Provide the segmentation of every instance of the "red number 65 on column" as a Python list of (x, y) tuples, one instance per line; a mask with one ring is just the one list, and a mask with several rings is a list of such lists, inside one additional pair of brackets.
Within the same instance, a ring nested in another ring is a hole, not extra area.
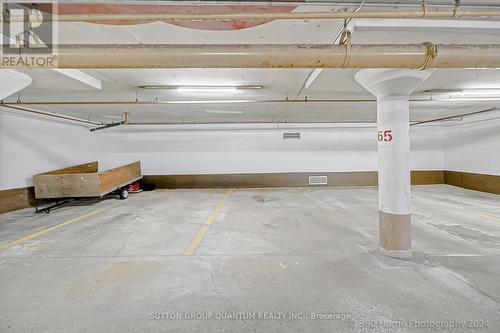
[(389, 142), (393, 140), (392, 130), (385, 130), (383, 131), (378, 131), (378, 140), (379, 142), (386, 141), (384, 142)]

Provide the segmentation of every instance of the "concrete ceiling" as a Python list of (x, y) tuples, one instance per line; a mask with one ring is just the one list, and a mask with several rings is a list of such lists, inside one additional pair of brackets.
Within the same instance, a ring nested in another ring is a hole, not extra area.
[[(86, 70), (82, 72), (102, 81), (102, 89), (96, 89), (69, 76), (50, 70), (28, 70), (22, 71), (32, 77), (33, 83), (21, 92), (21, 100), (76, 101), (133, 101), (137, 98), (146, 101), (169, 101), (302, 99), (372, 98), (372, 96), (356, 83), (353, 77), (357, 70), (325, 69), (309, 87), (302, 89), (311, 69), (174, 69), (110, 70)], [(375, 120), (375, 103), (342, 104), (308, 103), (199, 103), (195, 104), (124, 105), (39, 105), (33, 108), (107, 122), (120, 119), (124, 112), (130, 112), (133, 121), (186, 123), (249, 122), (362, 122)], [(344, 23), (339, 20), (284, 20), (271, 22), (246, 29), (219, 31), (192, 29), (161, 22), (132, 25), (107, 25), (88, 23), (64, 23), (59, 26), (59, 43), (125, 43), (164, 44), (195, 43), (206, 44), (231, 43), (329, 43)], [(430, 21), (426, 20), (366, 20), (353, 20), (350, 27), (353, 32), (353, 43), (421, 43), (425, 41), (454, 44), (461, 43), (498, 43), (500, 35), (500, 22), (493, 20)], [(437, 89), (500, 88), (500, 69), (456, 69), (450, 70), (437, 70), (416, 92)], [(412, 104), (411, 120), (424, 120), (465, 113), (500, 105), (500, 95), (498, 101), (474, 101), (419, 103)], [(234, 94), (200, 93), (187, 94), (171, 90), (146, 90), (138, 87), (142, 85), (262, 85), (263, 89), (242, 91)], [(298, 6), (294, 11), (312, 11), (338, 9), (338, 6), (322, 5), (306, 5)], [(497, 4), (498, 1), (481, 1), (482, 4)], [(14, 101), (19, 97), (15, 95), (5, 100)]]

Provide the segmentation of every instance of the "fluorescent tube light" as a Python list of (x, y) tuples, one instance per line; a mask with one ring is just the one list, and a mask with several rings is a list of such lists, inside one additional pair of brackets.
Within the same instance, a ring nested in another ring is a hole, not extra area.
[(500, 89), (490, 88), (479, 88), (477, 89), (434, 89), (425, 91), (424, 94), (439, 95), (454, 97), (460, 97), (465, 96), (463, 97), (478, 96), (476, 97), (484, 96), (491, 97), (491, 96), (495, 97), (496, 96), (500, 97)]
[(187, 92), (220, 92), (233, 93), (239, 90), (235, 87), (180, 87), (176, 89), (177, 91), (182, 93)]
[(243, 114), (243, 111), (239, 111), (221, 110), (206, 110), (207, 113), (216, 114)]
[(165, 104), (220, 104), (239, 103), (251, 103), (255, 101), (256, 100), (175, 100), (173, 101), (165, 101), (160, 103)]
[(241, 90), (260, 89), (264, 88), (260, 85), (233, 85), (235, 86), (229, 85), (143, 85), (139, 88), (146, 89), (153, 89), (176, 90), (182, 92), (234, 92), (237, 90)]

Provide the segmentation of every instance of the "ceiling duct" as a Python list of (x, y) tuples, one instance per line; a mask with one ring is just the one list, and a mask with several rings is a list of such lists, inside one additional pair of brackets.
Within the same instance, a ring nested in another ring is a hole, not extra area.
[[(74, 68), (78, 69), (89, 68), (193, 68), (411, 68), (415, 69), (438, 68), (500, 68), (500, 44), (452, 45), (426, 43), (422, 44), (331, 45), (327, 44), (232, 44), (204, 45), (192, 44), (170, 45), (121, 44), (101, 45), (57, 45), (57, 61), (52, 64), (56, 68)], [(17, 56), (2, 57), (2, 68), (37, 68), (36, 64), (29, 64), (33, 54), (27, 49), (20, 48)]]
[[(108, 21), (117, 22), (165, 21), (227, 21), (250, 20), (310, 20), (353, 19), (397, 19), (420, 18), (458, 18), (463, 17), (467, 18), (478, 17), (500, 17), (500, 10), (471, 10), (458, 7), (451, 9), (434, 9), (429, 6), (423, 6), (423, 8), (416, 10), (405, 10), (379, 11), (375, 10), (363, 11), (348, 10), (308, 12), (286, 12), (228, 13), (209, 14), (201, 13), (185, 14), (167, 13), (121, 14), (115, 13), (93, 14), (94, 13), (82, 14), (62, 14), (44, 18), (45, 21), (64, 22), (104, 22)], [(41, 23), (40, 15), (29, 15), (30, 22), (35, 23)], [(10, 16), (10, 22), (20, 22), (26, 19), (24, 16)]]

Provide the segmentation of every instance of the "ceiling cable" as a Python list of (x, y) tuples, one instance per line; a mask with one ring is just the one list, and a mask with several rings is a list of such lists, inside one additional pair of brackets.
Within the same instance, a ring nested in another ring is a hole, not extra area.
[[(352, 18), (344, 19), (344, 26), (340, 29), (337, 32), (329, 44), (332, 45), (336, 43), (338, 39), (342, 36), (345, 31), (348, 31), (347, 26), (352, 20)], [(315, 71), (319, 71), (316, 76), (317, 78), (323, 69), (321, 68), (319, 69), (314, 69), (309, 73), (295, 97), (296, 100), (306, 87), (307, 82), (310, 80)], [(363, 0), (355, 10), (354, 13), (358, 12), (362, 9), (365, 4), (366, 0)], [(288, 111), (291, 106), (290, 104), (284, 111), (278, 122), (280, 122)], [(348, 55), (347, 46), (346, 47), (346, 57), (343, 64), (345, 67), (346, 61)], [(352, 35), (349, 31), (349, 49)]]

